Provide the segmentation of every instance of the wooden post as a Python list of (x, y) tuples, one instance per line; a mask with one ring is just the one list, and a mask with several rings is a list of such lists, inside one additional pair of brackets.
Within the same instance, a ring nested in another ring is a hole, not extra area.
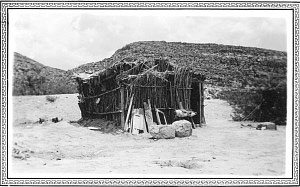
[(179, 109), (184, 109), (182, 102), (179, 102)]
[(199, 85), (199, 111), (200, 121), (199, 119), (200, 123), (199, 121), (201, 127), (202, 122), (202, 82), (200, 82)]
[(202, 81), (202, 120), (203, 124), (207, 124), (206, 123), (204, 112), (204, 85)]
[(201, 82), (199, 83), (199, 87), (200, 103), (200, 124), (206, 124), (204, 113), (204, 96), (203, 89), (204, 91), (203, 86), (203, 82)]
[(125, 122), (124, 121), (125, 112), (124, 101), (124, 88), (122, 85), (120, 88), (120, 104), (121, 114), (120, 116), (121, 120), (120, 118), (121, 127), (124, 129)]
[(175, 106), (173, 106), (173, 97), (172, 88), (172, 82), (170, 82), (169, 86), (170, 84), (169, 88), (170, 86), (170, 105), (171, 109), (173, 107), (175, 108)]

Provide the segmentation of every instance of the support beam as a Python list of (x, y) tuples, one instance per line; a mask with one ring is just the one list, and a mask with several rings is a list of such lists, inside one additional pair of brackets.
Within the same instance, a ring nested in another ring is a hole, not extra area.
[(204, 113), (204, 95), (203, 82), (200, 82), (199, 84), (199, 88), (200, 104), (199, 108), (200, 116), (200, 124), (206, 124)]
[(121, 126), (124, 130), (125, 120), (124, 122), (125, 118), (124, 120), (125, 113), (124, 98), (124, 88), (122, 85), (120, 88), (120, 105), (121, 113), (120, 117), (121, 118), (120, 120)]
[(199, 111), (200, 121), (199, 119), (200, 123), (199, 121), (201, 127), (202, 122), (202, 84), (200, 81), (199, 86)]

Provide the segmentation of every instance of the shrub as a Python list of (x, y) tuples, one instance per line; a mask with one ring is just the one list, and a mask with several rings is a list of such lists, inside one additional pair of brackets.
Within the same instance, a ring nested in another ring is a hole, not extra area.
[(58, 97), (54, 96), (48, 96), (50, 95), (46, 96), (46, 100), (50, 102), (55, 102), (56, 101)]
[(276, 123), (278, 125), (286, 125), (286, 113), (287, 111), (286, 106), (287, 104), (286, 87), (278, 87), (270, 89), (262, 89), (254, 91), (222, 91), (222, 99), (227, 100), (233, 108), (232, 120), (236, 121), (251, 120), (261, 122), (271, 121)]

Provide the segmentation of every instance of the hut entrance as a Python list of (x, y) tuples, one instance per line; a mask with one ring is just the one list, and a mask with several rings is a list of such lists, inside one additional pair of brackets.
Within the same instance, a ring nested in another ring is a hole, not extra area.
[(191, 87), (192, 87), (190, 102), (191, 104), (191, 110), (197, 112), (197, 115), (193, 117), (193, 119), (196, 124), (200, 124), (200, 99), (199, 88), (199, 84), (194, 82), (193, 82)]

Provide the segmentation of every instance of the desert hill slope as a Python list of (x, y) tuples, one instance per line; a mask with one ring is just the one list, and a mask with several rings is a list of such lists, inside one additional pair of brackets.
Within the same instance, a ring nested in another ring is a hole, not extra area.
[(36, 95), (55, 94), (76, 93), (76, 84), (72, 78), (72, 74), (70, 71), (66, 71), (46, 66), (34, 60), (15, 52), (14, 55), (14, 63), (13, 67), (14, 71), (13, 80), (13, 95)]
[(110, 66), (116, 62), (142, 62), (159, 58), (163, 58), (180, 65), (193, 67), (194, 71), (206, 75), (207, 79), (206, 84), (232, 88), (243, 88), (247, 87), (258, 88), (270, 88), (275, 87), (286, 80), (287, 64), (287, 53), (285, 52), (258, 48), (226, 45), (214, 44), (202, 44), (159, 41), (142, 41), (129, 44), (118, 50), (109, 58), (96, 62), (88, 63), (67, 71), (62, 70), (46, 66), (18, 53), (14, 53), (14, 95), (28, 95), (55, 94), (72, 93), (77, 92), (76, 83), (72, 78), (73, 73), (83, 73), (81, 72), (91, 73), (98, 71)]
[(132, 62), (148, 60), (152, 60), (156, 58), (163, 58), (175, 63), (182, 65), (187, 65), (193, 67), (193, 69), (199, 73), (205, 74), (207, 78), (207, 83), (218, 86), (239, 87), (274, 87), (286, 79), (287, 63), (287, 53), (285, 52), (258, 48), (250, 47), (235, 46), (214, 44), (201, 44), (176, 42), (154, 41), (143, 41), (129, 44), (118, 50), (111, 57), (98, 62), (89, 63), (70, 70), (74, 72), (94, 72), (109, 66), (114, 63), (123, 61)]

